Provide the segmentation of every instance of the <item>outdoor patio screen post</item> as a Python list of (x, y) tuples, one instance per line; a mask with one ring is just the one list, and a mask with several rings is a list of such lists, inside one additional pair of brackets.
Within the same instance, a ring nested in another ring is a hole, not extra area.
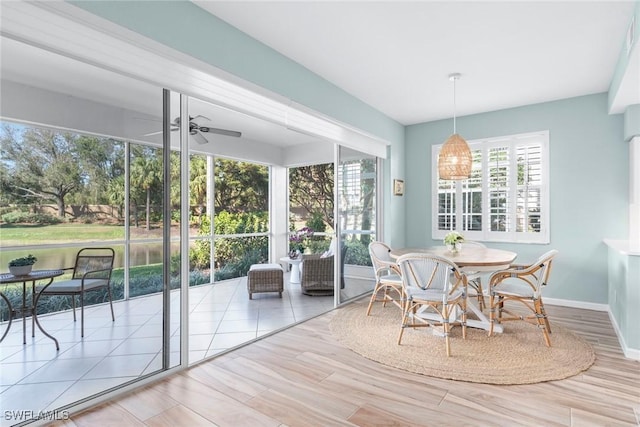
[(163, 257), (163, 323), (163, 354), (162, 358), (163, 362), (163, 370), (169, 369), (170, 365), (170, 353), (169, 349), (170, 341), (170, 295), (171, 289), (170, 282), (171, 248), (171, 202), (170, 198), (171, 178), (170, 167), (171, 163), (170, 128), (170, 91), (167, 89), (163, 89)]

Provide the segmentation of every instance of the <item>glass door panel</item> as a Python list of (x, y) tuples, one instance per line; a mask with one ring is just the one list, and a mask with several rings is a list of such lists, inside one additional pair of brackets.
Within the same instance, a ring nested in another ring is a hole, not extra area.
[[(3, 113), (13, 121), (0, 123), (0, 138), (3, 142), (3, 169), (7, 187), (38, 196), (26, 198), (19, 192), (3, 192), (4, 215), (14, 216), (14, 224), (0, 235), (1, 259), (34, 254), (38, 259), (35, 269), (54, 269), (72, 267), (78, 250), (84, 247), (106, 246), (114, 249), (116, 256), (110, 282), (115, 316), (113, 321), (107, 296), (99, 292), (86, 293), (84, 316), (84, 337), (80, 331), (81, 315), (78, 308), (75, 322), (70, 297), (59, 295), (43, 296), (37, 303), (38, 319), (44, 329), (59, 340), (59, 350), (37, 330), (23, 342), (21, 324), (15, 320), (1, 344), (0, 372), (9, 373), (2, 392), (2, 409), (14, 413), (3, 425), (23, 424), (43, 411), (63, 410), (163, 369), (163, 328), (163, 316), (167, 313), (163, 304), (163, 237), (167, 233), (162, 197), (169, 189), (163, 183), (165, 164), (162, 129), (163, 103), (162, 88), (17, 41), (3, 38), (1, 86), (14, 89), (3, 92)], [(9, 322), (6, 315), (0, 315), (0, 327)], [(24, 64), (39, 63), (39, 67), (24, 69)], [(42, 393), (43, 382), (47, 384), (46, 393)], [(54, 280), (69, 279), (66, 274)], [(11, 75), (24, 78), (10, 80)]]
[(337, 173), (338, 225), (340, 240), (340, 303), (356, 297), (373, 290), (375, 284), (368, 249), (368, 244), (376, 239), (377, 219), (376, 214), (378, 163), (377, 158), (345, 147), (340, 147)]

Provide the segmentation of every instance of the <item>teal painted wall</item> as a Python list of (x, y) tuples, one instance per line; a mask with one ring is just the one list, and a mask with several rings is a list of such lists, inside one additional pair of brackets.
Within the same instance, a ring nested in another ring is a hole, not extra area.
[[(607, 114), (608, 94), (604, 93), (457, 118), (457, 131), (468, 140), (546, 130), (550, 132), (550, 221), (551, 241), (550, 245), (500, 244), (488, 243), (492, 247), (510, 249), (519, 253), (517, 261), (529, 262), (553, 247), (560, 252), (554, 266), (549, 287), (545, 291), (546, 297), (603, 304), (608, 304), (607, 248), (602, 240), (606, 238), (626, 240), (628, 232), (629, 175), (628, 144), (623, 139), (623, 116)], [(407, 126), (405, 147), (406, 157), (406, 241), (408, 246), (418, 246), (440, 244), (431, 238), (431, 145), (443, 143), (452, 131), (452, 119)]]
[(640, 136), (640, 104), (635, 104), (627, 107), (624, 114), (624, 137), (625, 141), (629, 141), (636, 136)]

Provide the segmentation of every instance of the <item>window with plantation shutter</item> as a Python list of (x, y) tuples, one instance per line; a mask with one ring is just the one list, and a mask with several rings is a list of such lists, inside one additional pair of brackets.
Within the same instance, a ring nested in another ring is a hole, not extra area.
[(447, 232), (454, 230), (460, 232), (469, 240), (527, 243), (549, 243), (548, 131), (479, 140), (468, 141), (473, 157), (472, 173), (469, 179), (461, 181), (440, 180), (437, 175), (437, 160), (441, 145), (432, 147), (433, 183), (432, 187), (433, 205), (437, 209), (432, 226), (433, 239), (442, 239)]

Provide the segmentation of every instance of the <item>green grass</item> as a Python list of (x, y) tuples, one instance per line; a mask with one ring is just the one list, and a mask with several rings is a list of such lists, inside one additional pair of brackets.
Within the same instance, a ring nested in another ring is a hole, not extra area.
[[(132, 277), (149, 276), (162, 275), (162, 264), (149, 264), (151, 265), (135, 266), (130, 267), (130, 276)], [(124, 268), (113, 269), (111, 277), (112, 281), (124, 281)]]
[(119, 240), (124, 239), (124, 227), (119, 225), (85, 224), (71, 223), (73, 224), (39, 225), (22, 225), (4, 224), (0, 226), (0, 246), (13, 246), (82, 241), (109, 240)]

